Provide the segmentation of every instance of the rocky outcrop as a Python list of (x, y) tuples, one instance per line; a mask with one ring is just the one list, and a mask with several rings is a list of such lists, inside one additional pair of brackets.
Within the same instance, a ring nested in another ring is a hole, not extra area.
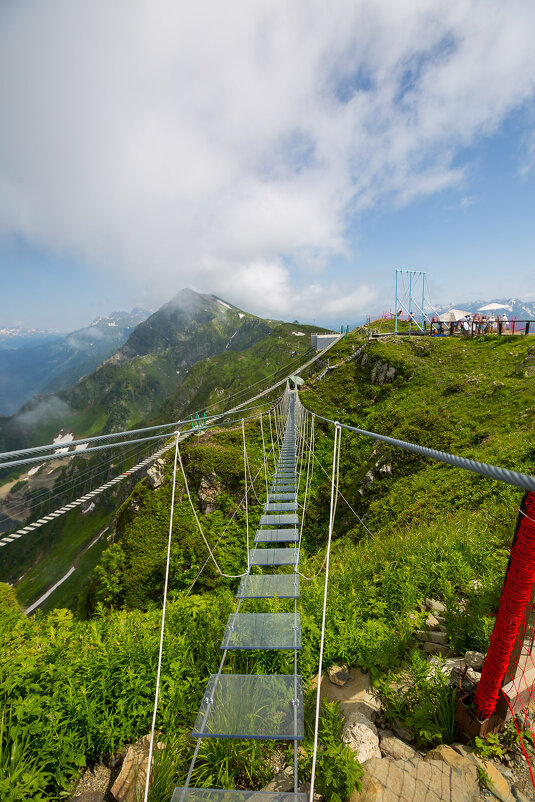
[(381, 758), (381, 752), (379, 746), (379, 739), (376, 726), (373, 723), (362, 711), (357, 711), (349, 714), (343, 727), (341, 735), (342, 740), (350, 749), (356, 753), (357, 758), (362, 765), (372, 758)]
[(352, 802), (416, 802), (478, 802), (480, 794), (477, 771), (474, 765), (466, 758), (464, 765), (454, 767), (441, 760), (398, 760), (390, 758), (377, 759), (373, 758), (366, 763), (361, 796), (353, 793)]
[[(150, 733), (129, 747), (123, 761), (120, 772), (111, 789), (111, 793), (117, 802), (137, 802), (144, 791), (147, 772), (150, 743)], [(163, 748), (163, 744), (155, 743), (154, 748)]]
[(147, 484), (153, 491), (163, 485), (165, 478), (165, 462), (162, 458), (156, 460), (153, 464), (147, 471)]
[(349, 671), (347, 665), (341, 667), (334, 665), (329, 667), (327, 673), (329, 680), (332, 684), (337, 685), (343, 688), (347, 683), (347, 682), (353, 679), (353, 677)]
[(202, 475), (197, 493), (198, 496), (200, 509), (203, 514), (212, 514), (218, 507), (217, 500), (221, 493), (222, 487), (215, 473), (211, 473), (207, 475)]
[(380, 746), (380, 750), (383, 757), (387, 757), (398, 760), (411, 760), (419, 757), (418, 753), (408, 744), (399, 738), (397, 738), (391, 730), (386, 729), (379, 731)]
[(397, 369), (385, 362), (378, 360), (375, 363), (372, 369), (371, 376), (371, 383), (382, 385), (394, 381), (397, 374)]

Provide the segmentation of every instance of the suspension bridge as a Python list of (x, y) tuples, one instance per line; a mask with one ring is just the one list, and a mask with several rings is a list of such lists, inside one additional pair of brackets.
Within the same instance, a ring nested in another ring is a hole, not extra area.
[[(167, 441), (157, 454), (174, 448), (173, 483), (158, 664), (148, 766), (151, 765), (160, 696), (160, 677), (164, 639), (176, 481), (180, 469), (187, 496), (210, 558), (221, 574), (238, 580), (235, 611), (230, 614), (221, 641), (221, 659), (216, 672), (209, 677), (192, 731), (196, 744), (184, 784), (173, 791), (172, 802), (243, 802), (250, 797), (258, 797), (259, 802), (313, 802), (320, 702), (319, 681), (316, 700), (311, 788), (305, 792), (299, 784), (298, 744), (304, 737), (303, 679), (299, 673), (299, 653), (303, 645), (299, 607), (301, 591), (300, 552), (314, 456), (314, 427), (317, 419), (334, 428), (329, 521), (324, 560), (314, 579), (324, 572), (324, 587), (318, 674), (321, 678), (328, 593), (330, 552), (338, 494), (338, 477), (342, 432), (377, 440), (424, 457), (522, 488), (531, 499), (535, 491), (535, 477), (364, 430), (307, 411), (285, 377), (264, 391), (225, 412), (208, 417), (202, 424), (207, 429), (229, 425), (242, 427), (245, 471), (246, 570), (237, 576), (223, 573), (205, 536), (190, 493), (180, 453), (180, 442), (194, 431), (185, 421), (78, 441), (88, 444), (86, 452), (131, 444), (137, 440), (118, 440), (121, 436), (144, 435), (143, 441)], [(202, 739), (218, 738), (277, 740), (293, 746), (293, 791), (278, 793), (230, 789), (192, 787), (192, 778)], [(261, 422), (266, 499), (254, 537), (250, 538), (248, 500), (253, 481), (249, 471), (244, 423), (252, 419)], [(224, 668), (230, 652), (251, 650), (286, 650), (293, 655), (293, 674), (232, 674)], [(54, 458), (52, 445), (1, 454), (0, 468), (18, 466)], [(258, 611), (258, 605), (273, 599), (287, 600), (291, 611), (280, 613)], [(529, 503), (521, 512), (527, 535), (535, 543), (535, 524)], [(35, 525), (31, 524), (0, 539), (3, 547), (32, 532)], [(135, 470), (137, 466), (77, 500), (87, 500)], [(275, 403), (261, 402), (263, 395), (284, 385), (284, 393)], [(263, 422), (268, 419), (271, 447), (265, 444)], [(530, 593), (535, 579), (535, 555), (528, 584)], [(144, 800), (148, 800), (150, 776), (147, 772)], [(276, 469), (268, 480), (268, 465), (271, 458)], [(43, 525), (54, 518), (53, 513), (35, 524)], [(112, 443), (100, 443), (107, 438), (114, 439)], [(300, 369), (311, 365), (317, 355)], [(246, 611), (252, 602), (255, 611)], [(74, 501), (63, 509), (73, 509)], [(155, 429), (166, 430), (153, 435)]]

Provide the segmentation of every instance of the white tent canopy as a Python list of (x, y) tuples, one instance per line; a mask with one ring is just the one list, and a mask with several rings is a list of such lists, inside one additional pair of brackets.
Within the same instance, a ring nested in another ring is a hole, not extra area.
[(439, 320), (443, 322), (457, 322), (465, 318), (470, 312), (456, 309), (452, 309), (444, 313), (439, 316)]

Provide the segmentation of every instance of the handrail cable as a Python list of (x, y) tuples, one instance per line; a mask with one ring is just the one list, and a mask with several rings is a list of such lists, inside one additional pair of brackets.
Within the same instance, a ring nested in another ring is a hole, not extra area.
[[(121, 437), (125, 437), (135, 434), (139, 434), (160, 429), (176, 427), (192, 423), (192, 415), (185, 419), (158, 425), (136, 429), (126, 430), (79, 439), (66, 442), (60, 442), (10, 451), (0, 452), (0, 458), (13, 457), (28, 454), (51, 450), (59, 450), (78, 445)], [(229, 410), (206, 417), (205, 421), (209, 421), (229, 415), (262, 407), (267, 406), (271, 403), (268, 401), (252, 406), (233, 410)], [(166, 435), (171, 437), (171, 432)]]
[(529, 491), (535, 491), (535, 477), (522, 473), (451, 454), (441, 451), (394, 438), (354, 427), (350, 425), (337, 422), (316, 413), (317, 418), (341, 427), (349, 431), (395, 446), (422, 456), (476, 473), (492, 479), (513, 485)]
[[(60, 455), (54, 454), (49, 454), (13, 461), (0, 463), (0, 469), (15, 467), (20, 465), (48, 461), (55, 459), (69, 459), (95, 452), (140, 443), (166, 439), (170, 439), (170, 432), (165, 433), (148, 437), (111, 443), (107, 443), (103, 445), (90, 447), (81, 451), (66, 452)], [(202, 427), (202, 431), (217, 429), (223, 426), (230, 425), (236, 425), (242, 420), (250, 420), (256, 418), (256, 414), (237, 420), (225, 421)], [(186, 431), (191, 431), (194, 433), (199, 430), (194, 428)]]

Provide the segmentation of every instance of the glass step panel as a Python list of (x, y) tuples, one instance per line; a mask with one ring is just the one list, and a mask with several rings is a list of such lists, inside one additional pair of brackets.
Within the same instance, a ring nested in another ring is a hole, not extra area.
[(304, 739), (304, 727), (302, 685), (302, 676), (288, 675), (247, 675), (224, 674), (211, 676), (202, 701), (192, 733), (193, 737), (208, 737), (299, 740)]
[(299, 538), (299, 530), (294, 528), (289, 528), (285, 529), (262, 529), (257, 531), (255, 536), (254, 543), (292, 542), (297, 542)]
[(297, 486), (289, 484), (284, 484), (280, 485), (274, 485), (270, 488), (270, 492), (288, 492), (297, 493)]
[(270, 514), (262, 515), (260, 519), (260, 526), (274, 526), (278, 527), (280, 525), (297, 525), (299, 522), (297, 513), (289, 513), (287, 514)]
[(297, 511), (298, 507), (297, 502), (267, 502), (264, 506), (264, 512), (282, 512)]
[(299, 575), (295, 573), (289, 574), (278, 574), (248, 575), (242, 578), (236, 597), (239, 599), (288, 598), (293, 599), (300, 598), (300, 579)]
[(296, 492), (278, 492), (274, 493), (268, 493), (268, 502), (277, 501), (295, 501), (296, 497)]
[(296, 565), (298, 562), (298, 548), (288, 547), (290, 548), (256, 548), (250, 549), (250, 566), (265, 566)]
[(247, 650), (260, 649), (265, 650), (302, 649), (301, 626), (300, 614), (288, 613), (231, 613), (229, 617), (220, 649), (239, 650)]
[(307, 802), (308, 798), (307, 794), (303, 793), (285, 792), (275, 792), (240, 790), (232, 790), (201, 788), (191, 788), (177, 787), (174, 790), (171, 802)]

